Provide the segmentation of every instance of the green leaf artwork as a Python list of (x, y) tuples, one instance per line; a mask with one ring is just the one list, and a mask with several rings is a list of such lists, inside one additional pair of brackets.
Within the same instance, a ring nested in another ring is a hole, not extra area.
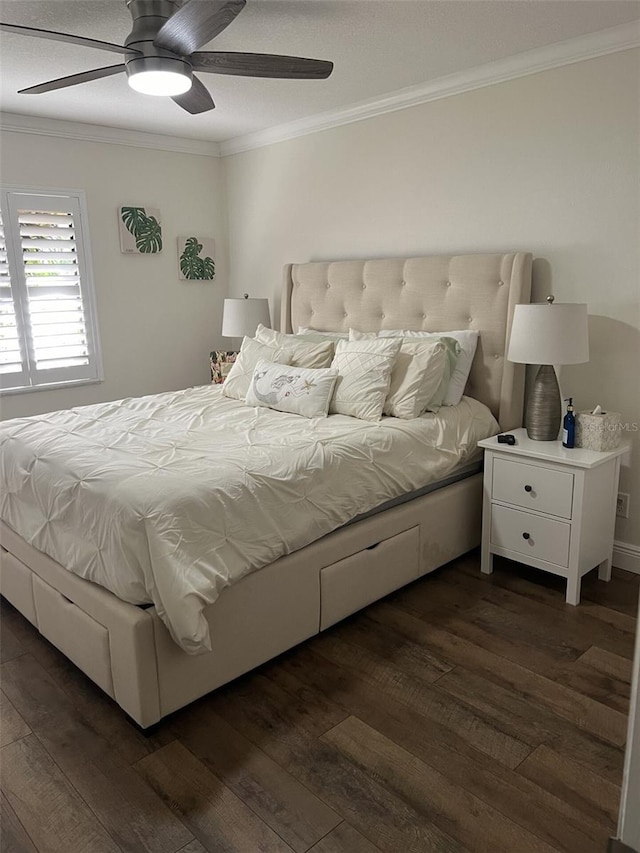
[(148, 254), (159, 253), (162, 249), (162, 233), (160, 221), (160, 213), (158, 209), (133, 206), (123, 206), (120, 210), (121, 227), (120, 228), (121, 250), (126, 253), (144, 253)]
[(189, 237), (178, 237), (178, 246), (180, 278), (186, 280), (213, 280), (215, 273), (215, 262), (212, 256), (215, 252), (215, 243), (212, 239)]

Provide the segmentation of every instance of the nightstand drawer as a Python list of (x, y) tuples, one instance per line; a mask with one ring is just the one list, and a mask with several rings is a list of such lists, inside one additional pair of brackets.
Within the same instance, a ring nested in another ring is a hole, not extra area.
[(569, 563), (570, 524), (497, 505), (493, 505), (491, 522), (491, 544), (560, 566), (567, 567)]
[(492, 499), (499, 501), (569, 519), (572, 515), (574, 476), (567, 472), (500, 458), (495, 458), (493, 464), (493, 476)]

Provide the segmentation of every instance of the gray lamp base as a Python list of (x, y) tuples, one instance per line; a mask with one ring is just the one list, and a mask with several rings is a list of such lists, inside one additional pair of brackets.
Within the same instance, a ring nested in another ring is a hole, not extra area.
[(561, 423), (562, 413), (560, 391), (554, 368), (549, 365), (544, 365), (539, 368), (528, 401), (525, 417), (525, 424), (528, 437), (534, 440), (547, 441), (557, 441)]

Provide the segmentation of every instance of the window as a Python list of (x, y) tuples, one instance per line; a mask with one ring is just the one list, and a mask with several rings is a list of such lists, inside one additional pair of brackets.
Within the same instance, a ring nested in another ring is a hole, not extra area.
[(0, 193), (0, 390), (22, 390), (80, 382), (95, 381), (102, 378), (88, 238), (87, 219), (83, 193), (47, 191), (42, 194), (11, 189)]

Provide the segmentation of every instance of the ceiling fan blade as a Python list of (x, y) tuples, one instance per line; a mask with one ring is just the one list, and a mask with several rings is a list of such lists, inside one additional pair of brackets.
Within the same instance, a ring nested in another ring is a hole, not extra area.
[(184, 94), (172, 97), (173, 101), (188, 112), (192, 114), (198, 114), (209, 111), (215, 108), (214, 102), (210, 93), (199, 79), (194, 76), (192, 81), (192, 85), (190, 90)]
[(234, 52), (195, 52), (189, 60), (195, 70), (220, 74), (272, 78), (299, 79), (325, 79), (332, 73), (333, 63), (329, 61), (277, 55)]
[(19, 94), (37, 94), (49, 92), (117, 74), (125, 71), (125, 63), (116, 65), (100, 68), (48, 81), (25, 89), (19, 90)]
[(158, 47), (170, 50), (183, 56), (187, 56), (211, 40), (230, 25), (246, 4), (246, 0), (188, 0), (163, 24), (154, 40), (154, 44)]
[(70, 43), (114, 52), (125, 55), (139, 55), (140, 51), (107, 42), (70, 34), (18, 25), (0, 22), (0, 30), (17, 34), (36, 37)]

